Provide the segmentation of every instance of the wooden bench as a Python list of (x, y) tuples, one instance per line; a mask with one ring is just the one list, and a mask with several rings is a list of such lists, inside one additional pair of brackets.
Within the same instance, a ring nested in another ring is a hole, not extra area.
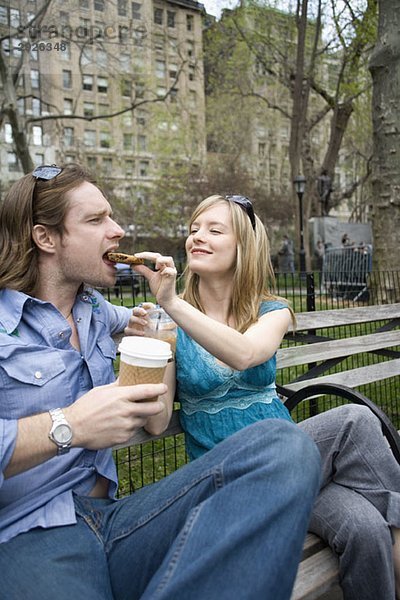
[[(321, 396), (332, 396), (368, 406), (381, 420), (383, 430), (395, 456), (400, 464), (400, 437), (387, 415), (368, 398), (354, 389), (362, 385), (399, 377), (400, 371), (400, 342), (400, 303), (396, 304), (307, 312), (296, 315), (297, 321), (296, 330), (288, 333), (282, 348), (277, 351), (277, 374), (283, 369), (293, 371), (300, 369), (300, 373), (289, 380), (286, 376), (284, 385), (277, 385), (278, 391), (289, 410), (293, 411), (300, 402), (311, 399), (316, 403)], [(330, 549), (319, 537), (309, 533), (305, 541), (302, 560), (300, 564), (291, 600), (315, 600), (338, 585), (338, 561)], [(181, 433), (178, 414), (176, 409), (167, 430), (160, 436), (152, 436), (141, 430), (132, 438), (132, 444), (140, 444), (147, 441)], [(372, 358), (369, 365), (359, 366), (345, 365), (349, 357), (358, 357), (366, 353)], [(369, 329), (363, 333), (350, 331), (355, 327)], [(400, 385), (397, 380), (397, 387), (400, 399)]]

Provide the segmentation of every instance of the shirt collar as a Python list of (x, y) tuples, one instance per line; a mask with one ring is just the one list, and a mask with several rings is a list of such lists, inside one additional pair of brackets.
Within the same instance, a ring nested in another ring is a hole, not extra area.
[(8, 335), (16, 330), (21, 320), (25, 304), (28, 302), (40, 304), (46, 304), (43, 301), (32, 297), (20, 291), (9, 289), (2, 289), (0, 292), (0, 327), (4, 329)]

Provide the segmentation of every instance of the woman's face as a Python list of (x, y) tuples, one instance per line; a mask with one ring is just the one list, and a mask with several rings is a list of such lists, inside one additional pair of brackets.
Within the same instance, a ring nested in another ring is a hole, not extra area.
[(186, 249), (188, 264), (191, 271), (199, 275), (216, 274), (222, 275), (232, 273), (236, 264), (236, 257), (237, 245), (232, 225), (232, 221), (229, 206), (225, 203), (220, 203), (208, 209), (199, 215), (196, 220), (192, 223), (189, 236), (186, 242)]

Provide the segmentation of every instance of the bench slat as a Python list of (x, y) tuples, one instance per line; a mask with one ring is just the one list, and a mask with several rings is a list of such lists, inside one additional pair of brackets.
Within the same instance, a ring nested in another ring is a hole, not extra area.
[(314, 600), (320, 597), (320, 595), (330, 590), (334, 584), (338, 583), (339, 579), (339, 571), (338, 560), (333, 554), (330, 548), (326, 547), (314, 555), (302, 561), (300, 564), (291, 598), (291, 600)]
[(310, 312), (305, 312), (296, 314), (296, 330), (301, 331), (311, 329), (327, 328), (332, 327), (346, 325), (351, 325), (357, 323), (363, 323), (391, 319), (400, 318), (400, 303), (396, 303), (389, 305), (376, 305), (364, 307), (357, 307), (336, 309), (324, 311)]
[(344, 355), (351, 355), (400, 345), (400, 330), (394, 330), (394, 331), (357, 336), (329, 341), (319, 342), (308, 345), (300, 345), (279, 349), (277, 353), (277, 367), (278, 369), (326, 360), (332, 358), (340, 357)]
[(352, 388), (386, 379), (400, 375), (400, 358), (395, 360), (387, 361), (342, 372), (305, 380), (294, 383), (285, 384), (285, 388), (294, 391), (299, 390), (311, 384), (326, 383), (332, 383), (346, 386)]

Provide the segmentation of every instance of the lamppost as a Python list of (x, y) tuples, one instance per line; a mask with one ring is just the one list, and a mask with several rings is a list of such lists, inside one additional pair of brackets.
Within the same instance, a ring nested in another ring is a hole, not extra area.
[(300, 245), (299, 260), (300, 272), (304, 273), (306, 269), (305, 266), (305, 256), (304, 241), (303, 218), (303, 210), (302, 201), (305, 189), (306, 179), (303, 175), (299, 175), (294, 178), (293, 184), (294, 183), (295, 190), (299, 199), (299, 214), (300, 236)]

